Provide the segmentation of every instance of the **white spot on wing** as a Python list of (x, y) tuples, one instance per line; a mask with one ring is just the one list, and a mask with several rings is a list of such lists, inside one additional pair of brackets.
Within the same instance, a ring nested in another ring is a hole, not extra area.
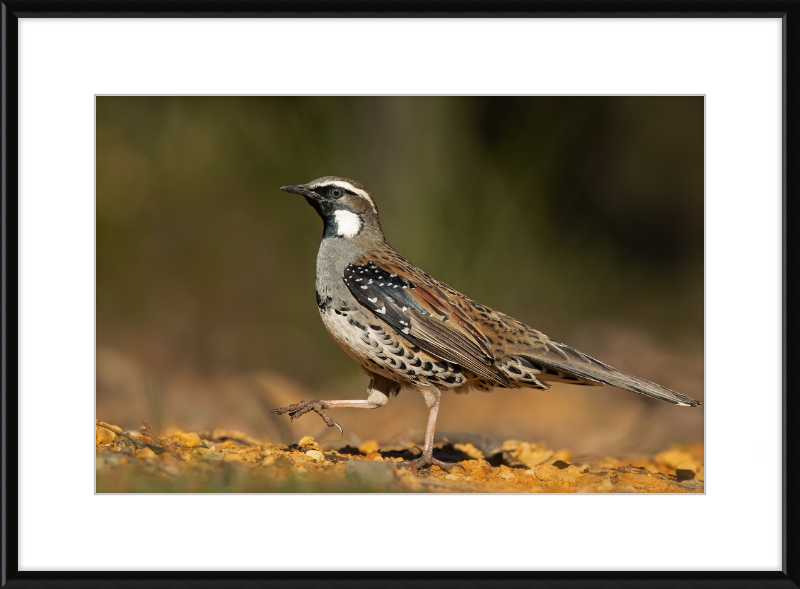
[(371, 302), (376, 303), (377, 301), (377, 297), (373, 298), (368, 297), (368, 300)]
[(386, 313), (386, 309), (385, 306), (380, 309), (377, 309), (376, 312), (379, 313), (384, 314)]

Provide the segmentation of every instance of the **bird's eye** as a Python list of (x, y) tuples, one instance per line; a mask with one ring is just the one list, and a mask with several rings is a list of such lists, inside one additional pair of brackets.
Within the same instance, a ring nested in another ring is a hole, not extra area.
[(344, 193), (343, 193), (342, 189), (338, 188), (339, 187), (334, 187), (329, 191), (329, 195), (332, 197), (337, 199), (342, 197)]

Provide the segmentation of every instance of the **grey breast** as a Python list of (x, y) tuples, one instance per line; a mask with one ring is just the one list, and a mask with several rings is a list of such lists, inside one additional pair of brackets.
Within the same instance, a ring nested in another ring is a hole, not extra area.
[(334, 308), (338, 308), (343, 304), (350, 308), (354, 307), (355, 299), (343, 282), (344, 270), (357, 257), (363, 253), (363, 249), (340, 237), (327, 237), (322, 240), (317, 256), (316, 279), (317, 297), (324, 299), (329, 297)]

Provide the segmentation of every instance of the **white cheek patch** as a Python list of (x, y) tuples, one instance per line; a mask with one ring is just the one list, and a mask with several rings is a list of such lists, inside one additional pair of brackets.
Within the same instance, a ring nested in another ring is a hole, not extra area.
[(341, 210), (335, 211), (334, 215), (337, 225), (337, 235), (349, 238), (354, 236), (359, 233), (362, 227), (362, 220), (358, 215), (349, 211)]

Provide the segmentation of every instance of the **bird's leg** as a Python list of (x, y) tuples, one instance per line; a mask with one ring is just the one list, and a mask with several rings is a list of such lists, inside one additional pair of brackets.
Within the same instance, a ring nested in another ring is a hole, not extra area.
[(446, 470), (450, 470), (456, 464), (444, 462), (433, 457), (433, 444), (436, 422), (440, 405), (440, 401), (437, 400), (430, 408), (426, 429), (424, 447), (422, 455), (418, 458), (413, 460), (395, 463), (400, 466), (411, 467), (415, 466), (419, 469), (428, 467), (434, 464)]
[(291, 421), (311, 411), (318, 413), (328, 427), (337, 427), (340, 431), (340, 435), (344, 435), (341, 426), (326, 414), (324, 409), (337, 408), (351, 408), (374, 409), (381, 407), (388, 402), (387, 392), (397, 392), (397, 384), (385, 378), (365, 370), (371, 379), (368, 389), (370, 394), (366, 400), (323, 400), (303, 401), (286, 407), (275, 409), (271, 412), (279, 415), (289, 413)]
[(381, 404), (365, 400), (314, 400), (310, 401), (302, 401), (289, 406), (272, 410), (271, 414), (274, 413), (281, 415), (288, 412), (291, 421), (311, 411), (318, 413), (328, 427), (337, 427), (340, 431), (340, 435), (343, 435), (343, 431), (340, 425), (326, 414), (324, 409), (337, 408), (351, 408), (374, 409), (382, 406)]

